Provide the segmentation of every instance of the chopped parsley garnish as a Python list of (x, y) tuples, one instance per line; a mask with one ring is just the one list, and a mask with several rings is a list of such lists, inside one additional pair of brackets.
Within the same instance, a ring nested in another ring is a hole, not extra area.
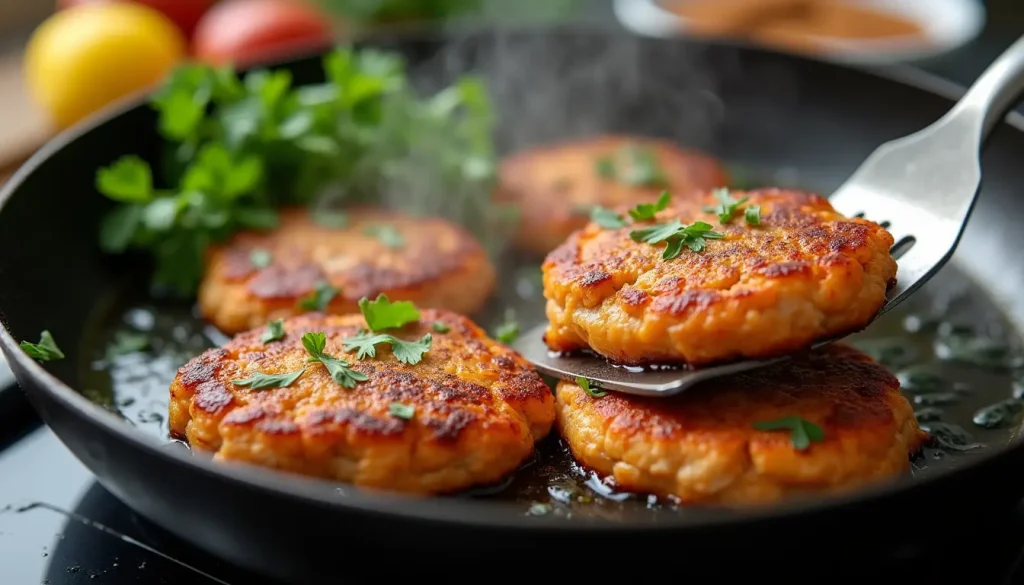
[(433, 331), (444, 334), (450, 332), (450, 327), (446, 324), (442, 322), (438, 321), (433, 323), (431, 327)]
[(668, 260), (678, 257), (681, 253), (684, 246), (695, 252), (701, 252), (706, 248), (706, 239), (721, 239), (725, 237), (722, 233), (712, 231), (712, 225), (699, 221), (687, 226), (676, 220), (666, 223), (631, 231), (630, 238), (635, 241), (648, 243), (653, 245), (663, 242), (667, 243), (663, 255), (663, 259)]
[(283, 339), (285, 336), (285, 331), (283, 318), (269, 322), (266, 329), (261, 337), (261, 341), (265, 344)]
[(310, 295), (299, 300), (297, 304), (299, 308), (309, 311), (324, 312), (332, 300), (341, 290), (325, 282), (321, 282), (317, 286), (316, 290)]
[(753, 226), (760, 225), (761, 213), (760, 206), (752, 204), (747, 206), (744, 214), (746, 223)]
[(293, 372), (278, 374), (268, 374), (257, 372), (248, 378), (232, 380), (232, 384), (240, 386), (247, 386), (254, 390), (274, 388), (284, 388), (289, 386), (297, 380), (304, 372), (305, 368)]
[(420, 312), (411, 301), (401, 301), (393, 302), (383, 294), (379, 294), (376, 300), (372, 301), (365, 297), (361, 298), (358, 304), (370, 330), (376, 332), (389, 329), (399, 328), (405, 325), (419, 320)]
[(416, 365), (421, 361), (424, 354), (430, 349), (432, 338), (430, 333), (425, 334), (419, 341), (406, 341), (389, 334), (375, 333), (362, 331), (356, 335), (343, 340), (345, 351), (356, 351), (356, 359), (372, 358), (376, 357), (376, 345), (383, 343), (389, 344), (396, 359), (403, 363), (410, 365)]
[(252, 266), (258, 269), (265, 268), (271, 264), (273, 259), (272, 255), (268, 250), (262, 249), (254, 249), (250, 255), (250, 262)]
[(515, 312), (510, 309), (505, 312), (504, 321), (496, 327), (494, 335), (495, 339), (501, 343), (506, 344), (511, 344), (517, 339), (520, 333), (520, 326), (516, 319)]
[(414, 417), (415, 411), (415, 405), (409, 405), (397, 402), (391, 402), (389, 406), (389, 414), (394, 417), (406, 420), (410, 420)]
[(594, 206), (591, 211), (591, 220), (603, 227), (609, 229), (616, 229), (621, 228), (627, 225), (626, 221), (618, 214), (611, 210), (598, 206)]
[(605, 156), (595, 159), (595, 172), (601, 177), (607, 179), (614, 179), (616, 175), (615, 164), (611, 156)]
[(351, 369), (351, 364), (324, 352), (326, 345), (326, 334), (322, 332), (310, 332), (303, 335), (302, 343), (310, 357), (306, 359), (308, 363), (318, 362), (324, 365), (335, 382), (345, 388), (354, 388), (359, 382), (368, 380), (368, 376), (356, 370)]
[(590, 396), (594, 398), (598, 398), (607, 395), (607, 391), (600, 390), (587, 379), (583, 377), (577, 377), (576, 380), (577, 385), (582, 389)]
[(791, 443), (796, 450), (804, 450), (808, 448), (811, 442), (819, 442), (824, 440), (824, 430), (816, 424), (796, 416), (787, 416), (778, 419), (767, 421), (758, 421), (753, 424), (754, 428), (762, 431), (789, 430)]
[(671, 197), (668, 191), (663, 191), (655, 204), (644, 203), (638, 204), (635, 208), (629, 211), (630, 216), (637, 221), (643, 221), (653, 219), (657, 213), (667, 208), (670, 201)]
[(364, 234), (374, 237), (387, 247), (397, 249), (405, 246), (405, 240), (402, 234), (391, 224), (376, 224), (365, 227)]
[(652, 187), (665, 185), (666, 179), (653, 150), (647, 147), (635, 144), (626, 144), (619, 148), (613, 155), (600, 157), (595, 160), (595, 170), (600, 177), (607, 179), (615, 179), (626, 185)]
[(30, 357), (40, 362), (46, 362), (64, 359), (65, 355), (58, 347), (52, 335), (47, 329), (41, 332), (39, 343), (35, 344), (23, 340), (20, 344), (21, 349)]
[(720, 223), (725, 224), (729, 223), (733, 217), (735, 213), (748, 199), (747, 197), (737, 200), (732, 198), (728, 189), (722, 188), (713, 190), (713, 194), (719, 201), (719, 206), (711, 206), (704, 209), (706, 212), (718, 214)]
[(495, 123), (490, 96), (480, 79), (465, 76), (434, 95), (421, 96), (408, 78), (405, 61), (398, 53), (343, 47), (326, 54), (322, 61), (324, 83), (296, 86), (288, 70), (255, 69), (239, 77), (232, 68), (192, 63), (175, 68), (149, 99), (167, 150), (158, 170), (135, 154), (129, 154), (96, 171), (96, 191), (117, 203), (101, 224), (100, 243), (105, 252), (119, 254), (135, 248), (150, 254), (155, 262), (152, 285), (178, 295), (193, 295), (202, 276), (207, 248), (239, 231), (274, 229), (278, 224), (280, 206), (309, 206), (317, 223), (337, 227), (344, 224), (344, 216), (316, 211), (323, 208), (342, 209), (370, 194), (382, 183), (395, 187), (389, 197), (395, 207), (412, 212), (433, 212), (465, 225), (490, 248), (499, 244), (516, 227), (509, 205), (493, 203), (496, 157), (492, 136)]

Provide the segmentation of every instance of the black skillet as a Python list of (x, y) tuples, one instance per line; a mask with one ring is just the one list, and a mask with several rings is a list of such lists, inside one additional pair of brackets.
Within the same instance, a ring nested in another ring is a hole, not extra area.
[[(1001, 431), (982, 452), (930, 473), (833, 499), (793, 503), (756, 511), (695, 510), (623, 514), (613, 520), (590, 516), (530, 516), (514, 503), (478, 498), (415, 499), (362, 492), (350, 487), (253, 468), (218, 465), (137, 430), (81, 394), (84, 365), (95, 350), (83, 341), (99, 304), (130, 275), (146, 268), (138, 259), (103, 257), (95, 247), (97, 222), (108, 203), (91, 189), (95, 169), (128, 152), (158, 161), (161, 146), (150, 109), (132, 104), (61, 135), (25, 164), (0, 195), (0, 281), (0, 314), (3, 320), (0, 342), (25, 393), (45, 421), (106, 488), (147, 518), (218, 556), (266, 574), (306, 583), (334, 579), (368, 562), (367, 547), (379, 550), (372, 562), (383, 571), (413, 564), (409, 558), (384, 558), (389, 550), (417, 551), (447, 561), (493, 559), (500, 563), (538, 562), (549, 556), (603, 567), (619, 561), (665, 567), (661, 558), (691, 570), (730, 559), (899, 555), (924, 544), (949, 541), (951, 531), (977, 528), (979, 520), (1009, 509), (1024, 493), (1024, 446), (1014, 428)], [(923, 127), (943, 114), (960, 91), (926, 76), (903, 70), (870, 73), (752, 49), (679, 40), (638, 39), (617, 32), (525, 31), (464, 33), (455, 39), (407, 38), (376, 43), (403, 52), (429, 86), (467, 70), (487, 75), (503, 122), (498, 142), (503, 150), (595, 132), (627, 132), (668, 137), (762, 169), (796, 169), (803, 182), (826, 192), (840, 183), (876, 145)], [(1024, 182), (1024, 119), (1012, 115), (993, 135), (983, 159), (986, 186), (945, 282), (973, 278), (1013, 326), (1024, 325), (1023, 264), (1024, 216), (1016, 189)], [(17, 349), (17, 340), (36, 340), (41, 329), (51, 329), (69, 358), (43, 367)], [(320, 60), (313, 57), (286, 64), (301, 82), (317, 81)]]

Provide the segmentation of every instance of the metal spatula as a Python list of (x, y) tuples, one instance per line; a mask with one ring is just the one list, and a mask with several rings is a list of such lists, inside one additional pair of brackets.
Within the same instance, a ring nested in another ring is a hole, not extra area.
[[(896, 240), (891, 252), (898, 262), (897, 285), (889, 291), (880, 315), (897, 305), (931, 278), (952, 254), (959, 241), (979, 190), (981, 178), (979, 155), (987, 136), (1024, 90), (1024, 36), (992, 63), (964, 96), (944, 117), (919, 132), (880, 145), (829, 200), (843, 215), (870, 218), (889, 230)], [(672, 396), (703, 380), (769, 365), (786, 358), (742, 361), (698, 369), (648, 369), (619, 367), (593, 355), (558, 356), (549, 351), (542, 338), (546, 325), (541, 325), (525, 333), (514, 347), (542, 372), (569, 381), (581, 376), (602, 389), (644, 396)], [(836, 338), (818, 342), (814, 348), (833, 342)]]

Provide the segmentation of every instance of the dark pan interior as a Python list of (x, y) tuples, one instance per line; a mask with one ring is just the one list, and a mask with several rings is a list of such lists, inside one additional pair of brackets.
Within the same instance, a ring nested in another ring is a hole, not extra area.
[[(440, 85), (466, 70), (486, 75), (502, 122), (498, 140), (502, 151), (598, 132), (622, 132), (671, 138), (716, 154), (759, 175), (828, 192), (839, 184), (877, 144), (920, 128), (937, 119), (952, 104), (948, 98), (871, 74), (786, 56), (728, 46), (641, 39), (605, 32), (526, 31), (470, 33), (447, 39), (407, 39), (374, 43), (406, 53), (424, 87)], [(128, 152), (156, 161), (160, 151), (153, 114), (146, 107), (133, 107), (85, 130), (65, 134), (32, 161), (9, 184), (0, 203), (0, 316), (11, 338), (35, 340), (42, 328), (52, 331), (70, 357), (45, 368), (73, 389), (85, 390), (77, 364), (95, 349), (69, 341), (85, 339), (88, 317), (113, 294), (125, 275), (142, 270), (141, 258), (104, 258), (94, 246), (97, 222), (106, 204), (91, 188), (95, 169)], [(36, 406), (75, 452), (89, 464), (108, 488), (147, 515), (181, 533), (167, 513), (160, 513), (157, 484), (173, 470), (201, 468), (206, 480), (253, 478), (255, 499), (290, 491), (292, 500), (329, 502), (326, 510), (359, 510), (416, 517), (498, 527), (525, 526), (522, 512), (499, 504), (435, 499), (424, 506), (380, 496), (339, 497), (327, 484), (254, 471), (220, 471), (172, 454), (101, 409), (68, 401), (68, 391), (37, 376), (38, 368), (12, 353), (15, 370)], [(1024, 177), (1019, 161), (1024, 149), (1024, 133), (1005, 125), (995, 131), (983, 160), (986, 185), (946, 282), (960, 281), (957, 271), (973, 278), (1016, 328), (1024, 323), (1024, 301), (1018, 293), (1024, 270), (1018, 251), (1024, 244), (1024, 210), (1017, 203), (1016, 187)], [(916, 483), (882, 487), (842, 501), (904, 493), (936, 493), (939, 484), (968, 490), (972, 475), (1010, 469), (1023, 459), (1016, 429), (1006, 430), (995, 444), (949, 481), (945, 472)], [(765, 519), (801, 508), (786, 507), (754, 514), (704, 513), (659, 518), (654, 525), (628, 518), (620, 526), (643, 525), (664, 529), (708, 526), (707, 522)], [(104, 451), (106, 441), (130, 441), (137, 453), (149, 453), (155, 463), (132, 478), (132, 470)], [(289, 65), (300, 82), (317, 81), (320, 59), (310, 58)], [(1007, 478), (993, 498), (1020, 496), (1024, 479)], [(95, 441), (77, 441), (83, 428), (98, 428)], [(76, 415), (57, 412), (68, 405), (77, 407)], [(555, 528), (546, 520), (533, 526)]]

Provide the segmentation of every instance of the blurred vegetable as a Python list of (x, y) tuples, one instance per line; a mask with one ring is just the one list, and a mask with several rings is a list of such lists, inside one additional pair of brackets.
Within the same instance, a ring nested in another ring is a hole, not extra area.
[(172, 20), (187, 37), (191, 35), (204, 12), (212, 6), (217, 0), (57, 0), (57, 9), (61, 10), (83, 4), (107, 3), (117, 1), (127, 1), (146, 5), (159, 11)]
[(66, 127), (113, 101), (158, 82), (183, 58), (187, 42), (175, 25), (158, 11), (138, 4), (122, 2), (77, 5), (52, 15), (37, 28), (26, 47), (24, 67), (29, 90), (32, 96), (49, 114), (59, 128)]
[(379, 23), (389, 23), (406, 21), (429, 20), (447, 18), (480, 11), (482, 0), (317, 0), (325, 9), (349, 19)]
[(311, 4), (295, 0), (226, 0), (212, 7), (199, 22), (193, 38), (193, 52), (197, 59), (214, 64), (232, 63), (239, 67), (272, 60), (279, 55), (301, 51), (328, 47), (334, 43), (330, 17)]
[(191, 295), (201, 278), (205, 248), (241, 229), (271, 229), (277, 225), (277, 206), (309, 203), (317, 213), (359, 201), (381, 200), (405, 212), (446, 216), (467, 226), (487, 244), (507, 237), (512, 226), (504, 209), (492, 205), (495, 160), (491, 142), (492, 116), (488, 95), (478, 80), (465, 78), (430, 98), (419, 99), (407, 81), (404, 62), (396, 55), (370, 50), (336, 49), (324, 58), (325, 83), (292, 88), (289, 71), (256, 70), (240, 81), (230, 69), (193, 64), (178, 69), (151, 100), (159, 114), (159, 131), (170, 143), (172, 157), (163, 170), (169, 188), (157, 187), (150, 165), (136, 157), (126, 156), (97, 173), (97, 189), (120, 204), (103, 221), (100, 244), (107, 252), (118, 253), (134, 248), (148, 251), (155, 259), (154, 285), (169, 292)]

